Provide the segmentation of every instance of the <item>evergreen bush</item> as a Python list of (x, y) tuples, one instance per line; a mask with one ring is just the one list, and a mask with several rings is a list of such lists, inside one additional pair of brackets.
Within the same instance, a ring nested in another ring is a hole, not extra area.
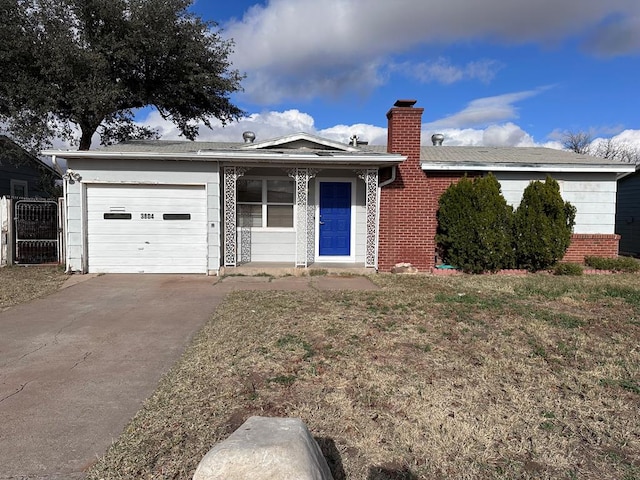
[(583, 266), (579, 264), (575, 263), (559, 263), (554, 266), (553, 271), (554, 275), (579, 276), (583, 274)]
[(516, 261), (519, 268), (523, 268), (533, 271), (549, 268), (563, 257), (570, 244), (572, 230), (575, 223), (576, 208), (562, 199), (558, 183), (552, 178), (548, 176), (544, 182), (538, 181), (531, 182), (524, 192), (522, 200), (514, 216), (514, 236), (516, 252)]
[(636, 272), (640, 270), (640, 263), (637, 259), (630, 257), (626, 257), (608, 258), (592, 256), (585, 256), (585, 264), (595, 269), (602, 270), (606, 270), (631, 273)]
[(492, 174), (472, 180), (465, 176), (456, 184), (451, 185), (439, 199), (439, 209), (437, 213), (438, 227), (436, 242), (443, 261), (470, 273), (494, 272), (501, 269), (513, 267), (514, 256), (512, 234), (513, 210), (502, 196), (499, 182)]

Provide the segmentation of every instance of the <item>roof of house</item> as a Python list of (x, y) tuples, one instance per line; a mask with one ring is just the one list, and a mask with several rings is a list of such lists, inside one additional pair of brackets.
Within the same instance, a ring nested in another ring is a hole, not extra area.
[(88, 151), (70, 151), (50, 150), (42, 153), (46, 155), (55, 155), (69, 159), (75, 158), (96, 159), (135, 159), (148, 160), (152, 159), (235, 162), (245, 164), (301, 164), (331, 166), (381, 166), (398, 164), (407, 158), (399, 154), (391, 154), (384, 151), (375, 151), (365, 150), (346, 144), (304, 133), (299, 133), (261, 142), (215, 142), (151, 140), (136, 140)]
[[(635, 171), (635, 165), (615, 160), (580, 154), (557, 149), (538, 147), (502, 147), (470, 146), (421, 146), (420, 159), (423, 170), (504, 171), (589, 171), (630, 172)], [(366, 149), (373, 151), (386, 151), (387, 146), (367, 146)]]
[(29, 165), (31, 167), (46, 170), (56, 177), (61, 177), (60, 173), (39, 158), (33, 155), (16, 143), (6, 135), (0, 134), (0, 165), (4, 159), (16, 167)]
[[(304, 133), (297, 133), (260, 142), (217, 142), (158, 140), (136, 140), (84, 152), (74, 151), (47, 151), (42, 153), (49, 155), (56, 155), (66, 158), (104, 158), (173, 159), (211, 161), (232, 161), (255, 163), (356, 164), (387, 165), (400, 163), (406, 158), (396, 154), (388, 154), (386, 145), (351, 145)], [(541, 171), (552, 172), (565, 171), (630, 173), (636, 170), (634, 165), (623, 162), (549, 148), (531, 147), (445, 146), (421, 146), (420, 161), (423, 170), (474, 171)]]

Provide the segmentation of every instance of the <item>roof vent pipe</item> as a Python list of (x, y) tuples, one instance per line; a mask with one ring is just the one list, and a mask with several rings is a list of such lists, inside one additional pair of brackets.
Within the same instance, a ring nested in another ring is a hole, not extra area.
[(255, 133), (251, 131), (246, 131), (242, 134), (244, 142), (245, 143), (254, 143), (254, 141), (256, 137)]
[(358, 136), (355, 134), (350, 137), (349, 141), (349, 145), (356, 147), (363, 145), (368, 145), (369, 142), (360, 140)]
[(437, 133), (435, 134), (433, 134), (431, 138), (434, 147), (435, 146), (440, 146), (443, 144), (444, 138), (445, 138), (443, 134)]

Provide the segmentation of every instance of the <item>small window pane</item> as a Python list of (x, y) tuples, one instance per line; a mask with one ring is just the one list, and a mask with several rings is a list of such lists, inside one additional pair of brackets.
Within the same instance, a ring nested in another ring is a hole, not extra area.
[(267, 205), (267, 227), (272, 227), (289, 228), (293, 227), (293, 205)]
[(240, 227), (262, 227), (262, 205), (239, 205), (238, 207), (237, 226)]
[(106, 220), (131, 220), (132, 218), (132, 214), (130, 213), (104, 213), (103, 218)]
[(163, 213), (163, 220), (190, 220), (191, 218), (191, 214), (187, 213), (177, 214), (169, 214), (165, 213), (164, 215)]
[(294, 184), (292, 181), (282, 180), (267, 180), (267, 203), (293, 203), (294, 199)]
[(262, 180), (238, 180), (237, 185), (237, 202), (262, 202)]

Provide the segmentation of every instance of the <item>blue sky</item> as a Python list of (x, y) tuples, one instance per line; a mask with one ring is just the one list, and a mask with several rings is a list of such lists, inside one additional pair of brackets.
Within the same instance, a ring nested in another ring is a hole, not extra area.
[[(192, 8), (196, 14), (219, 23), (224, 38), (234, 38), (233, 65), (247, 76), (243, 91), (232, 98), (250, 116), (226, 128), (201, 129), (201, 140), (239, 140), (243, 130), (254, 130), (259, 140), (302, 131), (345, 141), (353, 134), (378, 145), (386, 141), (386, 112), (398, 98), (414, 98), (423, 109), (423, 143), (428, 143), (431, 133), (442, 132), (446, 135), (445, 145), (473, 145), (556, 146), (563, 131), (589, 131), (593, 137), (611, 137), (640, 146), (640, 0), (437, 0), (268, 0), (261, 2), (242, 0), (224, 1), (196, 0)], [(152, 113), (143, 121), (158, 128), (164, 138), (177, 138), (176, 129)]]

